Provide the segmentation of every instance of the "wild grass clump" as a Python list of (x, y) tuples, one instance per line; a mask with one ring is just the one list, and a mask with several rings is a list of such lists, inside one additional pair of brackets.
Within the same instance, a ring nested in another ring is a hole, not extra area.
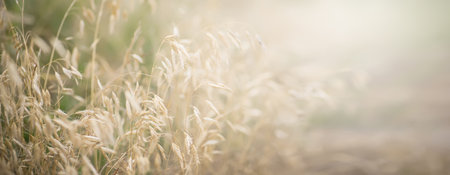
[(257, 35), (242, 28), (225, 27), (209, 28), (187, 37), (181, 34), (179, 29), (158, 20), (157, 3), (153, 1), (73, 1), (54, 2), (48, 6), (63, 8), (63, 13), (59, 8), (50, 16), (36, 7), (42, 2), (22, 1), (6, 1), (1, 4), (0, 35), (1, 39), (0, 94), (1, 123), (0, 127), (0, 171), (5, 174), (256, 174), (273, 173), (288, 166), (296, 166), (295, 157), (287, 156), (293, 150), (283, 133), (286, 117), (296, 116), (295, 106), (288, 86), (283, 85), (284, 80), (271, 70), (271, 66), (264, 56), (264, 45)]

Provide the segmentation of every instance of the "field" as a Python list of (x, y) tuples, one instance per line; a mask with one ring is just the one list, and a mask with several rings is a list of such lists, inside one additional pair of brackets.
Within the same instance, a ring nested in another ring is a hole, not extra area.
[(114, 0), (0, 0), (0, 136), (0, 174), (409, 174), (450, 174), (450, 152), (450, 68), (450, 3), (441, 0), (351, 1), (266, 0), (230, 1), (208, 0), (204, 1)]

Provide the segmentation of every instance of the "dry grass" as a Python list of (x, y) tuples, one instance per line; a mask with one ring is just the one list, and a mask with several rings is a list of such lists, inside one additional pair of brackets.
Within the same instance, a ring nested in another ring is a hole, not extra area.
[[(182, 35), (176, 27), (160, 40), (149, 37), (149, 25), (161, 29), (173, 25), (146, 20), (134, 21), (132, 13), (142, 7), (153, 12), (144, 15), (152, 17), (158, 7), (155, 1), (73, 1), (62, 5), (66, 10), (63, 15), (53, 17), (59, 21), (56, 33), (35, 27), (26, 10), (27, 2), (9, 2), (1, 7), (0, 31), (1, 43), (0, 107), (1, 111), (0, 170), (4, 174), (263, 174), (270, 174), (295, 165), (297, 157), (287, 156), (296, 151), (282, 130), (298, 127), (296, 121), (288, 126), (286, 120), (298, 116), (292, 90), (297, 84), (287, 77), (281, 78), (278, 72), (271, 72), (271, 65), (264, 57), (264, 45), (257, 35), (241, 27), (220, 26), (207, 28), (191, 35)], [(124, 38), (117, 47), (113, 38)]]
[(448, 52), (449, 43), (446, 2), (422, 1), (403, 3), (387, 1), (372, 2), (334, 1), (283, 1), (265, 0), (235, 1), (114, 0), (0, 0), (0, 174), (346, 174), (449, 174), (450, 153), (448, 137), (450, 130), (448, 90), (450, 86)]

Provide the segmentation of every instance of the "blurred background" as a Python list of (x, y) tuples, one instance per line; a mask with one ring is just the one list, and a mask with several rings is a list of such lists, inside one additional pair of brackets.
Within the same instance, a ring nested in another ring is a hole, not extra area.
[(276, 0), (251, 0), (249, 1), (215, 1), (213, 5), (221, 11), (211, 18), (247, 24), (260, 34), (267, 47), (268, 56), (277, 62), (273, 67), (280, 72), (297, 73), (303, 80), (322, 85), (330, 97), (331, 104), (323, 106), (306, 117), (306, 128), (300, 132), (290, 135), (291, 139), (297, 139), (301, 144), (301, 151), (295, 155), (302, 160), (293, 172), (303, 172), (310, 174), (450, 174), (450, 93), (450, 1), (440, 0), (300, 0)]

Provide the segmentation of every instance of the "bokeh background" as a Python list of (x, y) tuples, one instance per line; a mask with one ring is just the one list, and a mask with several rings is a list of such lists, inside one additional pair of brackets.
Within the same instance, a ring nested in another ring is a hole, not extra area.
[(446, 174), (450, 172), (450, 127), (450, 2), (435, 0), (380, 0), (374, 1), (336, 0), (323, 0), (317, 1), (305, 0), (303, 1), (250, 1), (245, 7), (238, 3), (227, 2), (217, 6), (227, 6), (230, 10), (222, 18), (238, 19), (252, 25), (262, 36), (271, 50), (271, 56), (283, 63), (280, 69), (290, 69), (307, 79), (332, 86), (330, 98), (334, 102), (309, 116), (307, 129), (295, 137), (304, 143), (300, 155), (304, 163), (298, 167), (309, 174)]
[(236, 1), (217, 2), (213, 6), (221, 10), (214, 18), (247, 24), (251, 26), (261, 35), (267, 46), (270, 57), (280, 63), (276, 68), (281, 72), (297, 73), (303, 79), (332, 88), (329, 92), (331, 104), (323, 106), (307, 117), (305, 130), (289, 136), (301, 142), (302, 151), (298, 155), (302, 161), (298, 166), (299, 171), (304, 171), (308, 174), (446, 174), (450, 172), (450, 72), (450, 2), (442, 0), (338, 0), (286, 0), (282, 1), (264, 0), (253, 1)]

